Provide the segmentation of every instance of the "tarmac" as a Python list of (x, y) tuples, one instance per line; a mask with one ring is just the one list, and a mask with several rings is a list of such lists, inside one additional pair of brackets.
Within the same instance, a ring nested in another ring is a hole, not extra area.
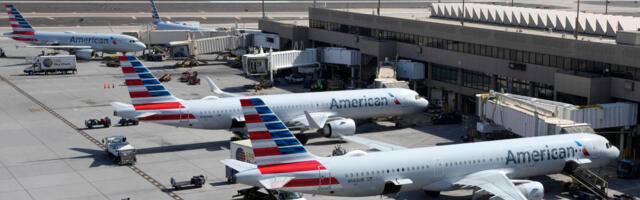
[[(142, 123), (137, 126), (85, 129), (83, 120), (108, 116), (117, 122), (109, 103), (116, 101), (130, 103), (120, 68), (107, 67), (98, 60), (78, 62), (78, 74), (62, 75), (40, 75), (28, 76), (21, 71), (27, 66), (25, 57), (37, 56), (41, 49), (16, 48), (20, 43), (0, 37), (0, 48), (4, 49), (8, 57), (0, 60), (0, 139), (0, 199), (18, 200), (23, 199), (119, 199), (128, 197), (132, 199), (232, 199), (239, 189), (246, 189), (247, 185), (226, 183), (225, 168), (218, 160), (229, 158), (229, 138), (233, 136), (229, 131), (188, 129), (150, 123)], [(200, 77), (209, 76), (224, 90), (248, 95), (256, 95), (254, 91), (244, 89), (242, 85), (255, 83), (256, 80), (245, 78), (240, 69), (227, 66), (225, 61), (215, 61), (210, 57), (210, 65), (175, 69), (172, 65), (177, 61), (152, 62), (142, 61), (157, 76), (171, 73), (173, 80), (164, 84), (172, 94), (183, 99), (197, 99), (212, 95), (206, 83), (191, 86), (177, 80), (182, 71), (197, 70)], [(424, 124), (398, 129), (389, 122), (371, 122), (358, 125), (357, 132), (359, 136), (413, 148), (460, 143), (460, 136), (465, 134), (461, 125), (437, 125)], [(124, 135), (138, 150), (138, 162), (133, 166), (118, 166), (109, 158), (100, 145), (100, 139), (114, 135)], [(309, 133), (310, 140), (306, 146), (311, 153), (321, 156), (330, 155), (335, 145), (339, 144), (348, 150), (366, 150), (365, 146), (323, 137), (316, 133)], [(546, 192), (545, 199), (570, 199), (561, 190), (563, 184), (569, 181), (566, 176), (556, 174), (533, 178), (544, 183)], [(186, 180), (198, 174), (206, 175), (206, 185), (202, 188), (174, 191), (170, 189), (169, 179)], [(304, 195), (308, 199), (428, 199), (423, 192), (418, 191), (389, 196), (375, 196), (359, 198), (350, 198)], [(610, 178), (611, 192), (622, 192), (640, 196), (640, 180), (629, 181)], [(261, 94), (271, 94), (307, 91), (300, 86), (284, 84), (258, 92)], [(471, 189), (443, 192), (439, 199), (471, 199)], [(75, 28), (68, 27), (63, 30), (98, 31), (106, 28), (93, 29), (89, 27)], [(114, 27), (115, 31), (126, 30), (132, 27)], [(611, 169), (602, 169), (603, 173), (611, 174)], [(105, 88), (106, 83), (116, 87)]]

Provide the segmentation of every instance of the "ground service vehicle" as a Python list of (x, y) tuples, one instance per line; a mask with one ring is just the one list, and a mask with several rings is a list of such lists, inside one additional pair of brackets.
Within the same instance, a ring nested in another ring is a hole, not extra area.
[[(249, 139), (243, 140), (230, 141), (230, 158), (233, 159), (249, 163), (254, 163), (254, 156), (252, 147), (251, 143)], [(234, 176), (237, 172), (237, 171), (225, 165), (226, 177), (228, 183), (237, 183)]]
[(99, 125), (103, 126), (103, 128), (107, 128), (111, 126), (111, 119), (107, 117), (99, 119), (91, 119), (85, 120), (85, 126), (89, 129), (93, 128), (94, 126)]
[(139, 121), (135, 119), (127, 119), (123, 118), (119, 120), (118, 124), (120, 124), (122, 126), (134, 125), (138, 125), (139, 123)]
[(36, 58), (34, 63), (30, 66), (24, 69), (24, 72), (30, 75), (34, 74), (41, 73), (47, 74), (51, 72), (60, 72), (64, 74), (71, 72), (74, 73), (76, 72), (76, 57), (73, 55), (60, 55), (58, 56), (40, 56)]
[(173, 186), (175, 190), (188, 188), (189, 187), (202, 187), (204, 184), (206, 179), (204, 175), (200, 175), (196, 176), (193, 176), (190, 180), (186, 181), (175, 181), (174, 177), (170, 179), (170, 182), (172, 186)]
[(103, 143), (106, 147), (105, 151), (107, 152), (110, 157), (114, 158), (117, 164), (121, 165), (130, 164), (134, 165), (137, 160), (135, 148), (126, 141), (126, 137), (122, 136), (110, 136), (103, 139)]

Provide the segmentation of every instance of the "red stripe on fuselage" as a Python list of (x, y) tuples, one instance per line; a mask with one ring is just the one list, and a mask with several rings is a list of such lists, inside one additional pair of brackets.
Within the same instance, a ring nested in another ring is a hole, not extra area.
[(192, 114), (158, 114), (154, 115), (146, 117), (138, 118), (138, 120), (143, 121), (153, 121), (172, 120), (178, 120), (195, 119), (195, 116)]
[(23, 27), (19, 24), (10, 24), (11, 27), (16, 28), (20, 28)]
[(242, 107), (249, 106), (253, 106), (253, 104), (251, 100), (249, 99), (242, 99), (240, 100), (241, 104)]
[(12, 34), (28, 35), (33, 35), (36, 33), (33, 31), (13, 31)]
[[(249, 136), (251, 140), (257, 140), (268, 139), (272, 139), (271, 134), (270, 135), (269, 131), (257, 131), (253, 132), (249, 132)], [(245, 118), (246, 120), (246, 117)]]
[(141, 81), (143, 80), (137, 79), (133, 79), (129, 80), (125, 80), (126, 85), (129, 86), (136, 86), (143, 85), (145, 84)]
[(326, 177), (324, 178), (319, 178), (299, 179), (294, 179), (290, 181), (282, 187), (303, 187), (310, 186), (329, 185), (340, 184), (338, 180), (334, 177)]
[(268, 156), (281, 155), (281, 153), (278, 147), (268, 147), (264, 148), (255, 148), (253, 149), (254, 153), (254, 156), (257, 157)]
[(37, 41), (37, 40), (36, 38), (32, 38), (18, 37), (12, 37), (12, 39), (20, 41)]
[(263, 122), (259, 115), (260, 114), (252, 114), (250, 115), (245, 115), (245, 123), (256, 123)]
[(260, 166), (258, 168), (261, 172), (263, 174), (286, 173), (295, 172), (311, 171), (316, 170), (324, 170), (326, 169), (322, 164), (315, 160), (309, 160), (311, 161), (293, 162), (294, 163), (279, 164)]
[(154, 110), (169, 109), (173, 109), (184, 108), (184, 107), (181, 103), (177, 102), (168, 102), (166, 103), (160, 103), (142, 104), (134, 105), (134, 109), (137, 110)]

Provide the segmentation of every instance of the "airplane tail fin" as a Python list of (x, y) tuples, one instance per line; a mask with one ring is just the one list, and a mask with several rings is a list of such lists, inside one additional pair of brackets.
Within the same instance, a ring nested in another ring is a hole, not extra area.
[(119, 58), (122, 70), (124, 74), (126, 86), (127, 85), (134, 109), (137, 111), (152, 110), (167, 110), (184, 109), (185, 107), (181, 104), (181, 100), (172, 95), (148, 69), (134, 56), (120, 56)]
[[(240, 100), (248, 134), (252, 144), (256, 164), (260, 169), (262, 173), (282, 173), (282, 170), (290, 170), (287, 172), (315, 170), (319, 170), (318, 166), (323, 168), (321, 164), (316, 161), (317, 157), (306, 150), (293, 134), (267, 105), (259, 98), (247, 98)], [(278, 167), (273, 165), (281, 165), (283, 164), (291, 164), (296, 167)]]
[(11, 34), (13, 39), (23, 41), (38, 41), (34, 36), (35, 30), (13, 5), (7, 4), (5, 7), (9, 17), (10, 26), (12, 27), (13, 31)]
[(161, 22), (157, 8), (153, 0), (150, 0), (152, 8), (152, 22), (155, 26), (156, 25)]

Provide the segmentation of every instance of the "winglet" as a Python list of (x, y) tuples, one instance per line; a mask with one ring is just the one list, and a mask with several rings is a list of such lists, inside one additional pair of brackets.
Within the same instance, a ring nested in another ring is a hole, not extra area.
[(305, 110), (304, 113), (310, 127), (314, 129), (318, 129), (323, 128), (328, 118), (328, 116), (327, 115), (323, 113), (318, 113), (321, 115), (316, 114), (316, 118), (313, 117), (309, 112)]
[(241, 96), (243, 95), (239, 95), (222, 91), (212, 80), (211, 78), (207, 76), (206, 79), (210, 87), (212, 92), (216, 94), (220, 95), (224, 97), (236, 97)]

